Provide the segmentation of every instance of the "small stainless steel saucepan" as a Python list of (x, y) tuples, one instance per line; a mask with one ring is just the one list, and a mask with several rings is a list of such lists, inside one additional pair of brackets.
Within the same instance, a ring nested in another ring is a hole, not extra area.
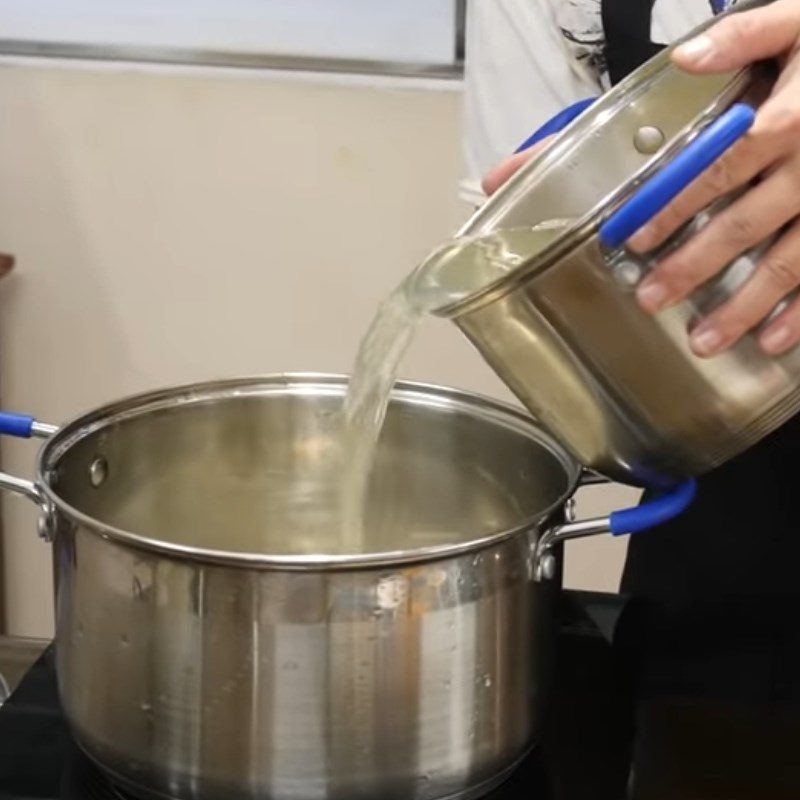
[[(775, 65), (759, 64), (733, 74), (703, 77), (684, 73), (671, 63), (668, 49), (581, 112), (549, 147), (496, 194), (459, 233), (474, 238), (504, 230), (529, 228), (547, 220), (568, 220), (559, 237), (526, 258), (507, 275), (439, 312), (455, 321), (488, 362), (531, 412), (581, 463), (615, 479), (639, 485), (669, 484), (682, 476), (700, 474), (728, 460), (767, 435), (800, 409), (800, 347), (780, 358), (769, 357), (758, 348), (758, 330), (748, 334), (729, 352), (707, 360), (694, 355), (688, 347), (688, 333), (697, 322), (732, 296), (752, 274), (772, 238), (747, 252), (679, 305), (654, 317), (641, 310), (634, 294), (638, 284), (664, 256), (736, 198), (735, 192), (708, 208), (647, 259), (625, 250), (625, 241), (748, 131), (757, 109), (774, 85)], [(735, 8), (751, 8), (764, 2), (749, 2)]]
[(598, 519), (571, 521), (572, 496), (582, 481), (582, 468), (528, 417), (501, 403), (449, 389), (400, 382), (394, 391), (371, 479), (365, 537), (357, 550), (342, 549), (341, 529), (331, 501), (338, 483), (326, 466), (338, 443), (335, 421), (347, 380), (321, 375), (281, 375), (181, 387), (127, 399), (85, 414), (59, 429), (11, 414), (0, 417), (0, 433), (45, 437), (33, 482), (2, 474), (0, 486), (36, 501), (41, 511), (40, 533), (52, 542), (56, 587), (56, 650), (59, 689), (66, 717), (79, 744), (114, 780), (138, 797), (202, 800), (414, 799), (478, 796), (504, 777), (536, 742), (553, 646), (554, 602), (560, 587), (560, 542), (585, 535), (642, 531), (681, 512), (692, 499), (694, 484), (683, 484), (649, 505)]

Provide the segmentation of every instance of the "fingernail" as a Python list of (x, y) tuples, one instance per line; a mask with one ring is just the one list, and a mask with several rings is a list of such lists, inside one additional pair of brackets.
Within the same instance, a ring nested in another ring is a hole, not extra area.
[(637, 298), (640, 303), (645, 309), (653, 312), (659, 310), (666, 304), (668, 297), (668, 293), (666, 288), (663, 284), (653, 281), (653, 282), (642, 284), (637, 292)]
[(644, 225), (630, 238), (626, 244), (632, 250), (639, 253), (645, 252), (652, 247), (655, 231), (651, 225)]
[(766, 331), (760, 338), (761, 347), (769, 354), (776, 354), (785, 349), (792, 339), (792, 331), (787, 325), (779, 325)]
[(711, 54), (713, 50), (713, 40), (707, 35), (701, 35), (683, 44), (676, 48), (675, 54), (678, 58), (689, 61), (695, 62), (700, 60)]
[(723, 342), (723, 336), (719, 331), (713, 328), (701, 329), (692, 334), (691, 339), (692, 348), (696, 354), (703, 356), (709, 356), (714, 354), (721, 349)]

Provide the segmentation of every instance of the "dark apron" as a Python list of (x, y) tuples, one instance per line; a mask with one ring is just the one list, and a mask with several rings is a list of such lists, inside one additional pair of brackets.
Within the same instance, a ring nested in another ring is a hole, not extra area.
[[(677, 520), (631, 539), (621, 589), (632, 598), (618, 624), (616, 638), (620, 669), (633, 687), (631, 700), (637, 721), (634, 767), (637, 798), (745, 798), (800, 797), (800, 760), (786, 739), (800, 746), (800, 423), (799, 416), (759, 445), (700, 480), (698, 497), (692, 508)], [(616, 83), (659, 50), (649, 39), (653, 0), (602, 0), (610, 77)], [(696, 760), (700, 751), (708, 752), (707, 760)]]

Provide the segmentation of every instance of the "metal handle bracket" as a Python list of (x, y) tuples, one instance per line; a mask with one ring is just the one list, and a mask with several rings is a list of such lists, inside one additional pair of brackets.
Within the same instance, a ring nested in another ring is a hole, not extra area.
[(553, 578), (555, 571), (555, 560), (550, 553), (552, 549), (563, 542), (603, 534), (610, 534), (616, 536), (628, 535), (642, 532), (665, 523), (679, 516), (692, 504), (697, 492), (697, 481), (691, 478), (653, 500), (633, 508), (616, 511), (607, 516), (566, 523), (547, 530), (542, 534), (537, 543), (535, 555), (535, 576), (538, 581)]

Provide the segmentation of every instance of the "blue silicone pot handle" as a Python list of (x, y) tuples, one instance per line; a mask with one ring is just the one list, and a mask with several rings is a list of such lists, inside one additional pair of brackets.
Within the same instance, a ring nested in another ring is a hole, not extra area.
[(690, 506), (697, 494), (697, 482), (692, 479), (680, 484), (654, 500), (644, 503), (637, 507), (613, 512), (610, 516), (610, 525), (611, 533), (616, 536), (639, 533), (668, 522), (683, 513)]
[(570, 106), (555, 116), (537, 130), (515, 150), (515, 154), (522, 152), (532, 147), (547, 137), (558, 133), (584, 112), (588, 108), (594, 103), (596, 98), (589, 98), (580, 101)]
[(32, 438), (35, 420), (32, 416), (4, 412), (0, 412), (0, 435), (8, 435), (20, 438)]
[(603, 224), (600, 230), (600, 238), (605, 247), (620, 248), (632, 235), (663, 209), (732, 146), (748, 132), (755, 120), (755, 111), (747, 104), (736, 104), (701, 133), (698, 137), (647, 183)]

